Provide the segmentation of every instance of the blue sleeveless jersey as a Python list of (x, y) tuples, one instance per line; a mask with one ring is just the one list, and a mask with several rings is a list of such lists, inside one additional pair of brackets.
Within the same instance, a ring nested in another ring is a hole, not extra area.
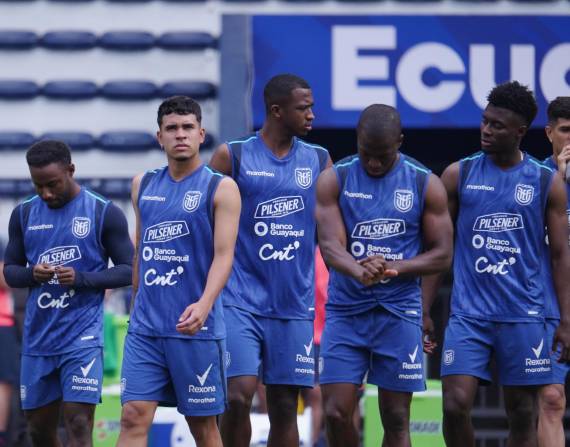
[[(108, 269), (108, 260), (101, 243), (102, 222), (105, 211), (110, 202), (90, 190), (82, 188), (79, 194), (62, 208), (50, 209), (38, 195), (20, 204), (20, 217), (26, 257), (29, 266), (44, 263), (55, 266), (72, 267), (77, 271), (94, 272)], [(104, 291), (60, 285), (55, 277), (48, 282), (30, 289), (26, 307), (25, 326), (23, 342), (23, 353), (30, 355), (57, 355), (77, 349), (103, 345), (102, 336), (103, 299)]]
[(547, 198), (554, 172), (532, 157), (525, 153), (523, 161), (508, 170), (499, 169), (484, 153), (480, 152), (460, 161), (460, 171), (458, 185), (459, 208), (456, 224), (455, 250), (453, 265), (454, 279), (451, 306), (452, 314), (468, 316), (492, 321), (507, 322), (536, 321), (544, 318), (544, 281), (541, 267), (545, 233), (545, 213)]
[[(548, 246), (548, 237), (545, 238), (543, 263), (542, 272), (544, 273), (545, 295), (545, 317), (551, 319), (560, 319), (560, 313), (556, 293), (553, 282), (551, 266), (550, 253)], [(567, 194), (568, 196), (567, 209), (568, 223), (570, 228), (570, 184), (566, 183)], [(558, 169), (551, 156), (547, 158), (544, 160), (544, 164), (555, 171)]]
[(316, 225), (314, 215), (316, 200), (316, 181), (319, 174), (325, 167), (328, 159), (328, 152), (323, 148), (295, 138), (290, 152), (284, 158), (278, 159), (265, 144), (258, 133), (250, 137), (227, 143), (232, 159), (232, 175), (238, 184), (242, 199), (242, 208), (233, 271), (224, 292), (224, 304), (241, 308), (259, 316), (289, 319), (312, 319), (314, 315), (314, 251), (316, 243)]
[(179, 317), (187, 306), (199, 300), (204, 290), (214, 254), (214, 240), (213, 201), (216, 189), (223, 176), (203, 165), (178, 183), (171, 178), (167, 167), (147, 172), (141, 180), (138, 199), (140, 226), (140, 237), (138, 249), (138, 286), (129, 326), (130, 332), (148, 336), (184, 338), (220, 339), (225, 337), (225, 328), (220, 300), (216, 300), (201, 331), (193, 336), (182, 334), (176, 331)]
[[(376, 178), (368, 175), (361, 164), (359, 157), (355, 155), (341, 161), (334, 165), (339, 185), (339, 206), (343, 217), (347, 239), (347, 250), (357, 259), (362, 259), (368, 256), (381, 255), (388, 261), (406, 260), (415, 257), (422, 249), (421, 224), (424, 202), (424, 198), (430, 171), (417, 161), (401, 153), (393, 168), (384, 176)], [(366, 287), (353, 278), (331, 269), (328, 294), (327, 311), (331, 313), (340, 312), (347, 314), (364, 312), (379, 305), (407, 320), (417, 323), (421, 322), (421, 293), (418, 278), (392, 278), (374, 286)]]

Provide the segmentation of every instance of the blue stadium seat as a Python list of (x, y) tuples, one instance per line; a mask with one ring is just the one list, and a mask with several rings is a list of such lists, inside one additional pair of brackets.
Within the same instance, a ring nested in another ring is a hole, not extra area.
[(145, 151), (151, 149), (158, 148), (159, 146), (155, 136), (149, 133), (137, 131), (114, 131), (101, 134), (98, 141), (98, 146), (104, 150), (113, 151)]
[(27, 99), (32, 98), (40, 94), (41, 91), (39, 86), (35, 82), (27, 80), (0, 80), (0, 99)]
[(104, 84), (101, 89), (101, 95), (108, 99), (129, 100), (133, 100), (150, 99), (156, 96), (158, 89), (156, 85), (148, 81), (111, 81)]
[(0, 49), (7, 50), (17, 50), (28, 49), (32, 48), (36, 46), (38, 42), (38, 37), (34, 32), (28, 31), (15, 31), (0, 31)]
[(84, 132), (47, 132), (40, 136), (40, 140), (59, 140), (64, 142), (70, 146), (72, 150), (87, 150), (96, 147), (96, 139), (91, 134)]
[(100, 180), (100, 185), (98, 188), (94, 188), (95, 190), (104, 196), (111, 199), (122, 198), (126, 199), (130, 197), (131, 187), (132, 183), (132, 179), (128, 178), (105, 178)]
[(52, 81), (45, 84), (42, 89), (43, 94), (48, 97), (55, 99), (68, 99), (72, 100), (77, 99), (87, 99), (95, 97), (98, 93), (98, 87), (94, 82), (88, 81)]
[(160, 90), (160, 97), (168, 97), (178, 95), (184, 95), (189, 96), (195, 99), (203, 99), (214, 98), (217, 94), (217, 90), (215, 85), (209, 82), (199, 81), (175, 81), (171, 82), (168, 82), (163, 85)]
[(31, 180), (27, 179), (0, 179), (0, 197), (11, 198), (21, 198), (35, 194), (35, 190)]
[(212, 134), (206, 133), (205, 140), (203, 144), (201, 146), (202, 149), (209, 149), (213, 147), (215, 142), (215, 138), (211, 135)]
[(33, 144), (36, 140), (34, 136), (30, 133), (26, 132), (16, 132), (2, 131), (0, 134), (0, 149), (5, 149), (26, 148)]
[(113, 3), (147, 3), (153, 0), (107, 0), (108, 2)]
[(140, 50), (147, 50), (153, 47), (155, 43), (155, 38), (151, 33), (143, 31), (116, 31), (112, 32), (105, 32), (99, 39), (99, 45), (104, 48), (111, 50), (129, 51)]
[(217, 40), (211, 34), (204, 32), (196, 32), (182, 31), (180, 32), (168, 32), (161, 35), (157, 40), (157, 45), (162, 48), (168, 50), (196, 50), (210, 48), (215, 48), (217, 45)]
[(94, 48), (97, 44), (97, 38), (95, 34), (87, 31), (55, 31), (51, 32), (47, 32), (41, 37), (40, 42), (43, 47), (55, 50), (82, 50)]

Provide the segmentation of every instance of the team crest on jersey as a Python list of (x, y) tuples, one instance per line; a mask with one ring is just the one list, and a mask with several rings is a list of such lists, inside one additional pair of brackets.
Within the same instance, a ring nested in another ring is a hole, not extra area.
[(414, 195), (412, 191), (406, 190), (396, 190), (394, 193), (394, 205), (396, 209), (402, 212), (408, 212), (412, 208), (413, 204)]
[(534, 187), (530, 185), (517, 184), (515, 190), (515, 198), (516, 202), (523, 206), (531, 203), (533, 199), (534, 195)]
[(188, 212), (192, 212), (199, 206), (202, 193), (198, 191), (187, 191), (184, 196), (183, 205), (184, 210)]
[(72, 223), (72, 234), (78, 238), (84, 238), (88, 235), (90, 231), (91, 223), (90, 219), (86, 217), (74, 217)]
[(304, 189), (306, 189), (311, 186), (312, 180), (312, 172), (310, 168), (295, 168), (295, 180), (298, 186)]

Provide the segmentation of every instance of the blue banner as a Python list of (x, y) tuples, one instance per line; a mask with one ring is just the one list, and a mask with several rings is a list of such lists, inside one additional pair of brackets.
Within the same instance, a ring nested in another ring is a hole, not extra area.
[(404, 126), (409, 128), (478, 127), (488, 92), (497, 84), (514, 79), (530, 87), (535, 93), (539, 107), (539, 114), (533, 126), (543, 126), (546, 121), (546, 105), (557, 96), (570, 96), (570, 16), (281, 16), (253, 16), (252, 35), (254, 68), (253, 113), (255, 126), (259, 127), (264, 120), (263, 86), (275, 74), (290, 72), (305, 78), (311, 86), (315, 100), (315, 127), (354, 127), (361, 110), (371, 103), (383, 103), (398, 107)]

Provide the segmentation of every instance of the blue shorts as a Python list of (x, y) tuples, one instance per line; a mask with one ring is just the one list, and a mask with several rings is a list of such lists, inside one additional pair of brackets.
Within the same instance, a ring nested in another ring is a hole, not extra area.
[(91, 348), (79, 349), (65, 354), (46, 356), (22, 355), (20, 391), (22, 408), (28, 410), (39, 408), (60, 399), (66, 402), (96, 404), (101, 402), (101, 396), (103, 373), (103, 350), (100, 346)]
[(224, 340), (205, 340), (146, 336), (128, 332), (125, 342), (121, 379), (121, 404), (131, 401), (156, 401), (165, 406), (176, 406), (179, 412), (186, 416), (209, 416), (223, 413), (226, 405), (226, 384), (223, 358), (225, 349)]
[(269, 385), (290, 385), (302, 387), (314, 387), (315, 373), (314, 368), (315, 364), (313, 342), (313, 322), (309, 320), (290, 320), (261, 317), (236, 307), (229, 306), (224, 308), (224, 313), (228, 335), (227, 344), (228, 377), (245, 376), (261, 376), (264, 384)]
[(420, 326), (409, 321), (405, 320), (381, 307), (359, 314), (345, 316), (327, 314), (321, 341), (321, 350), (319, 362), (320, 372), (320, 384), (339, 383), (350, 383), (361, 385), (367, 372), (368, 376), (367, 382), (389, 391), (405, 392), (424, 391), (425, 387), (423, 360), (422, 330)]
[(467, 375), (476, 377), (487, 382), (491, 381), (490, 361), (494, 354), (500, 385), (515, 386), (526, 386), (547, 384), (552, 383), (552, 371), (546, 327), (544, 322), (531, 323), (526, 322), (514, 323), (493, 322), (460, 316), (452, 315), (449, 320), (445, 333), (442, 359), (441, 376), (456, 375)]
[[(570, 363), (561, 363), (557, 361), (560, 355), (560, 347), (557, 347), (557, 351), (551, 353), (551, 362), (553, 370), (553, 375), (551, 383), (556, 384), (560, 384), (565, 385), (566, 377), (570, 371)], [(546, 347), (550, 350), (552, 349), (552, 345), (554, 334), (561, 320), (551, 319), (547, 319), (546, 322), (547, 326), (548, 340)]]

